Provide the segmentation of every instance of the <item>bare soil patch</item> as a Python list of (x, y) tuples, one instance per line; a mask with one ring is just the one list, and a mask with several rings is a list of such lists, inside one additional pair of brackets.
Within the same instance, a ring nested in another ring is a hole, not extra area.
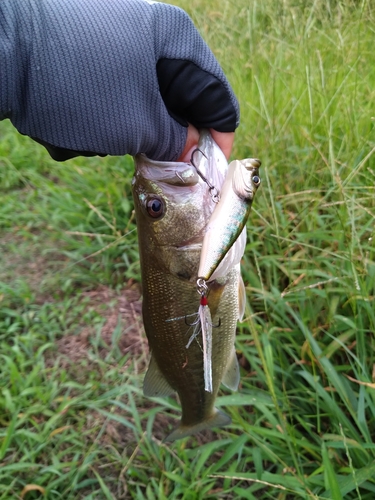
[[(113, 331), (120, 326), (121, 332), (117, 337), (116, 345), (123, 355), (130, 353), (132, 357), (143, 361), (141, 366), (137, 363), (138, 369), (144, 369), (144, 364), (148, 354), (148, 344), (144, 331), (141, 316), (142, 303), (138, 286), (134, 285), (124, 289), (119, 293), (106, 286), (101, 286), (95, 290), (82, 292), (82, 300), (86, 299), (86, 308), (92, 308), (99, 312), (105, 321), (100, 332), (102, 342), (99, 352), (104, 358), (113, 345)], [(95, 332), (93, 327), (87, 326), (82, 328), (78, 335), (66, 335), (58, 340), (58, 352), (66, 356), (71, 361), (75, 363), (87, 358), (91, 345), (90, 339)]]

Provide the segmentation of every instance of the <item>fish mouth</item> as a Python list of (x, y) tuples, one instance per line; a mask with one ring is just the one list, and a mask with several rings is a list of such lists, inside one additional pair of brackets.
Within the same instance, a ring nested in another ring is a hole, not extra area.
[(202, 228), (200, 231), (190, 238), (187, 239), (182, 242), (178, 245), (176, 245), (176, 248), (181, 249), (185, 249), (185, 250), (189, 249), (194, 250), (201, 249), (203, 241), (205, 228)]
[(169, 249), (180, 251), (201, 251), (202, 247), (202, 243), (194, 243), (184, 242), (180, 244), (161, 244), (157, 245), (158, 248)]

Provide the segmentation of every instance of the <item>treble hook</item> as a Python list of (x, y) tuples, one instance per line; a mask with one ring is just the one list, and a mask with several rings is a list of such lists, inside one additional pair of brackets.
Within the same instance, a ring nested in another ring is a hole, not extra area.
[(196, 169), (197, 173), (201, 178), (208, 186), (211, 197), (213, 202), (218, 203), (220, 199), (220, 195), (219, 192), (216, 187), (211, 184), (210, 182), (202, 173), (198, 168), (194, 162), (194, 155), (196, 152), (200, 152), (207, 160), (208, 158), (207, 157), (204, 153), (200, 148), (197, 148), (192, 151), (191, 155), (190, 162), (194, 167)]
[[(198, 313), (192, 313), (194, 314), (189, 314), (184, 316), (180, 316), (175, 318), (167, 319), (166, 322), (169, 322), (176, 321), (184, 319), (185, 324), (190, 327), (198, 325), (200, 320), (199, 319)], [(196, 318), (192, 323), (189, 323), (187, 319), (188, 318), (193, 316), (197, 317)], [(213, 328), (217, 328), (221, 326), (221, 319), (220, 317), (217, 325), (212, 325)]]
[[(187, 320), (187, 317), (189, 316), (185, 316), (185, 324), (190, 327), (195, 326), (200, 322), (199, 318), (196, 319), (193, 323), (189, 323)], [(221, 318), (219, 318), (218, 323), (217, 325), (211, 324), (212, 328), (219, 328), (221, 325)]]

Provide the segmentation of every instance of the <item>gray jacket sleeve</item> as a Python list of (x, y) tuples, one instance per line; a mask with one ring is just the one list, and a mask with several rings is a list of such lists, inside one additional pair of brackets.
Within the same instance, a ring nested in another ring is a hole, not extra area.
[(0, 0), (0, 119), (9, 118), (20, 132), (43, 144), (55, 159), (64, 160), (79, 155), (116, 155), (144, 153), (151, 158), (159, 160), (176, 160), (181, 153), (186, 140), (187, 121), (198, 127), (212, 127), (220, 131), (232, 131), (237, 127), (239, 119), (238, 103), (218, 63), (185, 12), (175, 6), (144, 0)]

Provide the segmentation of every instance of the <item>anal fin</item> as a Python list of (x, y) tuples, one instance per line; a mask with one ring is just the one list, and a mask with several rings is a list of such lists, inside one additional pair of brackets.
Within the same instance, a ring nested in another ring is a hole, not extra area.
[(144, 379), (143, 388), (143, 392), (145, 396), (150, 397), (165, 397), (170, 395), (175, 392), (166, 379), (160, 370), (152, 353), (148, 369)]

